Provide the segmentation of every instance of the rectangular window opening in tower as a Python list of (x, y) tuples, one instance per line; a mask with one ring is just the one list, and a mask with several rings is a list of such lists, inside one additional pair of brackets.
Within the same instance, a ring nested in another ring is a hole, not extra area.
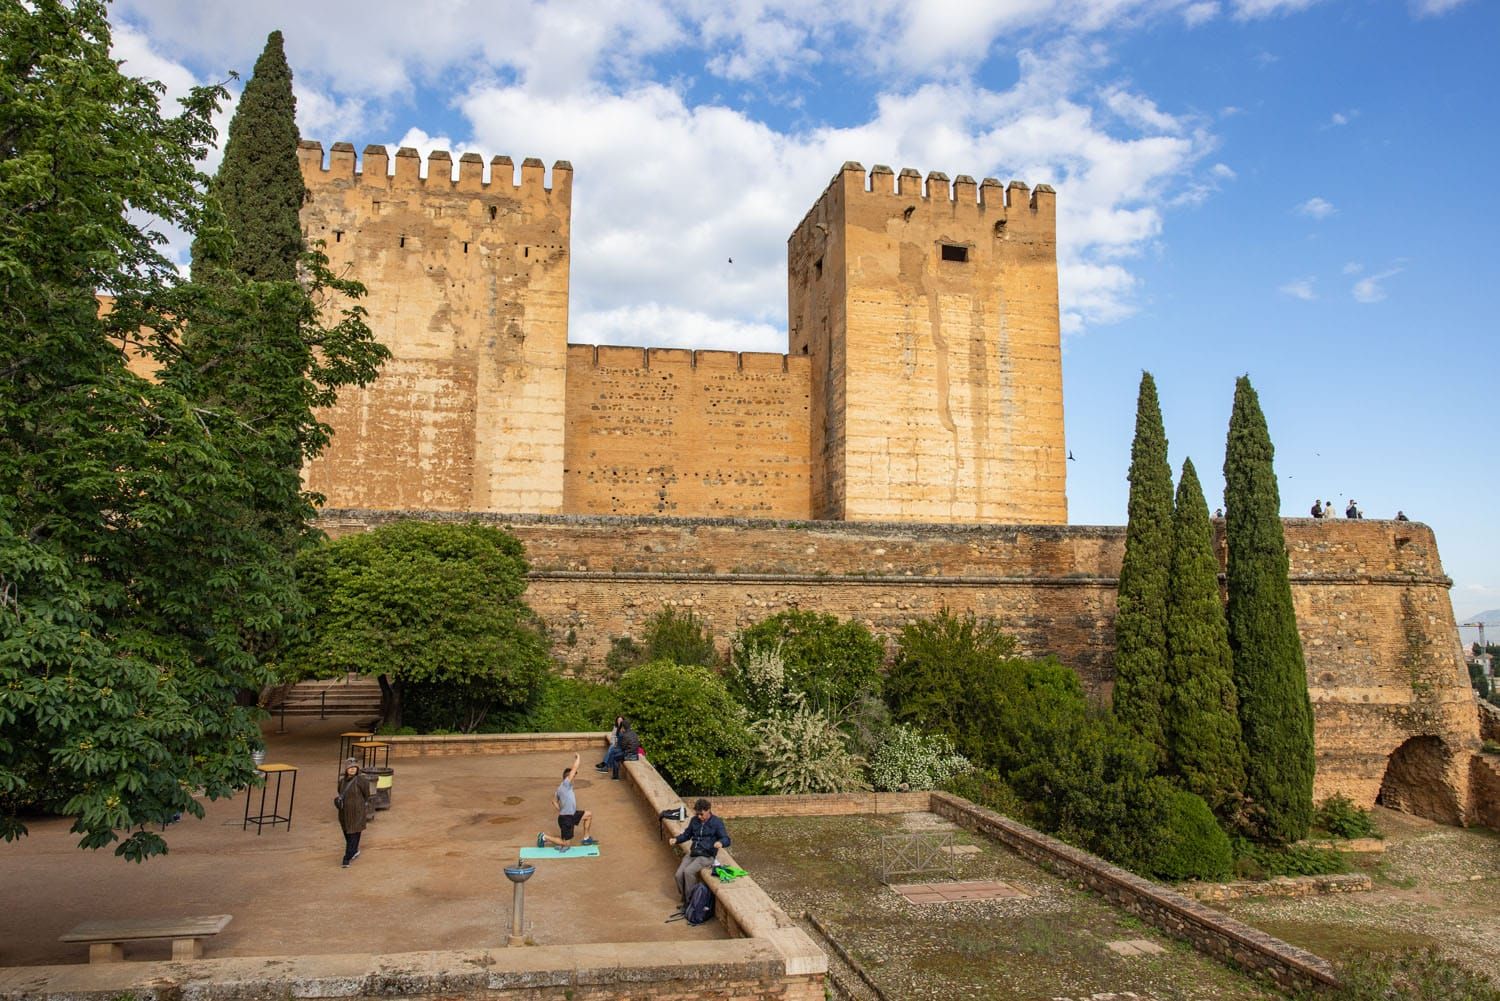
[(815, 278), (821, 278), (823, 271), (823, 258), (819, 257), (814, 263)]
[(941, 258), (943, 261), (965, 263), (968, 261), (968, 247), (949, 244), (943, 244), (941, 248)]

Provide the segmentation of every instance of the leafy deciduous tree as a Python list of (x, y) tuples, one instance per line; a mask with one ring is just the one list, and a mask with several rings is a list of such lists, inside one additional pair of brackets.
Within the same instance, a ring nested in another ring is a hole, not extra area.
[(285, 666), (289, 675), (331, 677), (354, 671), (378, 675), (386, 699), (385, 722), (400, 727), (407, 697), (423, 701), (432, 718), (423, 722), (451, 729), (474, 729), (490, 713), (523, 708), (538, 696), (549, 660), (546, 641), (532, 612), (522, 601), (528, 569), (520, 542), (504, 530), (477, 524), (454, 525), (407, 521), (348, 536), (306, 552), (298, 562), (304, 591), (316, 613), (307, 635), (287, 649)]
[(1274, 451), (1257, 396), (1247, 376), (1237, 380), (1224, 464), (1228, 595), (1227, 618), (1242, 732), (1247, 752), (1246, 794), (1252, 802), (1257, 836), (1271, 842), (1290, 842), (1305, 837), (1311, 821), (1314, 768), (1313, 722), (1304, 659), (1291, 596), (1288, 559), (1279, 509), (1279, 492), (1273, 468)]
[[(215, 138), (211, 120), (223, 89), (197, 88), (173, 119), (162, 116), (159, 85), (127, 77), (112, 58), (104, 5), (96, 0), (0, 0), (0, 565), (0, 833), (10, 839), (25, 833), (19, 811), (32, 805), (71, 815), (84, 848), (118, 843), (115, 853), (135, 861), (167, 850), (152, 827), (180, 812), (203, 814), (194, 793), (222, 797), (252, 781), (249, 749), (260, 742), (253, 710), (234, 705), (238, 690), (259, 688), (267, 676), (258, 654), (297, 602), (285, 554), (247, 511), (244, 498), (262, 489), (265, 457), (281, 446), (275, 434), (196, 394), (184, 342), (209, 336), (215, 319), (234, 309), (216, 289), (182, 281), (156, 226), (170, 223), (211, 246), (231, 239), (202, 193), (206, 180), (194, 166)], [(341, 348), (367, 342), (357, 311), (331, 307), (332, 328), (324, 328), (321, 295), (354, 296), (358, 286), (329, 282), (326, 269), (303, 284), (283, 281), (262, 292), (330, 347), (313, 371), (286, 383), (313, 401), (366, 371)], [(153, 382), (130, 371), (128, 358), (144, 358), (161, 376)], [(307, 509), (299, 489), (279, 494), (298, 513)], [(111, 297), (112, 308), (100, 310), (97, 293)], [(267, 350), (267, 365), (286, 363)]]
[(822, 708), (837, 717), (865, 695), (878, 695), (881, 688), (880, 670), (885, 654), (885, 645), (860, 622), (839, 620), (835, 615), (793, 610), (776, 614), (742, 631), (736, 644), (737, 653), (746, 653), (759, 647), (779, 647), (787, 669), (788, 687), (805, 694), (813, 706)]

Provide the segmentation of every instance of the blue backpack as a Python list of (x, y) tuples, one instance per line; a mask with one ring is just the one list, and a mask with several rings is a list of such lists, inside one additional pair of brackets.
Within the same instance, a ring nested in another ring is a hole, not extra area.
[(685, 914), (685, 919), (689, 925), (698, 925), (714, 918), (715, 899), (714, 895), (707, 885), (700, 883), (691, 892)]

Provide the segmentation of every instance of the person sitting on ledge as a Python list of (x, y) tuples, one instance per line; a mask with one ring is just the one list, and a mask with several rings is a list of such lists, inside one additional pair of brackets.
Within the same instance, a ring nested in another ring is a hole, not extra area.
[(622, 727), (625, 721), (625, 716), (617, 716), (609, 736), (609, 744), (604, 759), (594, 765), (596, 770), (608, 771), (612, 764), (612, 758), (616, 756)]
[(1399, 509), (1394, 520), (1403, 522), (1411, 520), (1403, 513), (1405, 512)]
[(710, 868), (715, 864), (718, 850), (730, 846), (730, 837), (722, 820), (712, 814), (710, 801), (701, 797), (694, 803), (694, 815), (681, 834), (674, 837), (668, 833), (667, 844), (681, 844), (690, 840), (690, 849), (676, 870), (675, 878), (682, 904), (675, 913), (685, 913), (692, 890), (698, 882), (698, 875), (704, 868)]

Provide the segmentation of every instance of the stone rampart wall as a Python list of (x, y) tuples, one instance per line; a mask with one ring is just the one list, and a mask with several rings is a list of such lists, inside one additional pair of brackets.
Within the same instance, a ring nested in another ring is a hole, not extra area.
[(568, 346), (564, 511), (579, 514), (623, 514), (650, 512), (665, 515), (779, 518), (808, 518), (810, 498), (808, 438), (809, 360), (805, 356), (580, 345)]
[[(579, 674), (599, 670), (614, 636), (641, 636), (645, 622), (664, 607), (690, 608), (709, 623), (723, 645), (735, 632), (778, 611), (797, 607), (857, 619), (889, 639), (911, 620), (948, 608), (998, 618), (1030, 654), (1053, 654), (1079, 672), (1089, 688), (1103, 696), (1111, 687), (1115, 587), (1125, 538), (1121, 528), (1080, 526), (987, 526), (603, 517), (491, 517), (518, 535), (533, 566), (527, 600), (549, 624), (557, 658)], [(1435, 540), (1428, 527), (1410, 522), (1290, 519), (1285, 522), (1293, 589), (1317, 725), (1318, 797), (1340, 792), (1364, 806), (1376, 802), (1392, 754), (1416, 740), (1436, 747), (1408, 773), (1443, 790), (1440, 820), (1458, 821), (1470, 807), (1468, 754), (1477, 746), (1477, 720)], [(471, 515), (327, 512), (323, 524), (335, 536), (408, 516), (464, 521)]]

